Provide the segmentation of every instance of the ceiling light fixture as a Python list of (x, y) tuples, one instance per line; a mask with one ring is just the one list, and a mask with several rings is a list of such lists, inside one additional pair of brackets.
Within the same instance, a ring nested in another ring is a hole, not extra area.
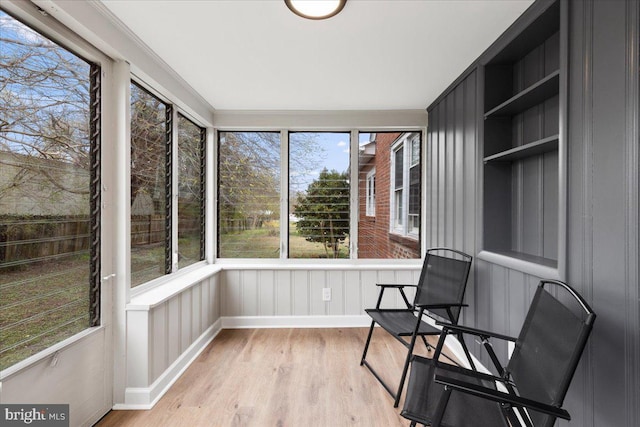
[(345, 7), (346, 0), (284, 0), (286, 5), (291, 11), (300, 16), (308, 19), (317, 20), (326, 19), (336, 15)]

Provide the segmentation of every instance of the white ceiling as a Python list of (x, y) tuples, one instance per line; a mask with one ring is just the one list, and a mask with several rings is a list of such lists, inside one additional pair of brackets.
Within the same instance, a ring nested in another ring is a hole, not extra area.
[(233, 110), (381, 110), (424, 109), (531, 4), (533, 0), (349, 0), (341, 14), (324, 21), (305, 20), (291, 13), (282, 0), (101, 0), (110, 11), (129, 28), (216, 109)]

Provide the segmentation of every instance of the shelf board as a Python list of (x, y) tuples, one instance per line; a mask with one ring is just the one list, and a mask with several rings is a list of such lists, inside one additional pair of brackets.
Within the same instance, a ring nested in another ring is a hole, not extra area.
[(488, 156), (483, 159), (485, 163), (495, 161), (509, 162), (523, 158), (541, 154), (547, 152), (558, 150), (559, 135), (555, 135), (550, 137), (549, 137), (533, 142)]
[(557, 70), (542, 79), (496, 107), (485, 113), (485, 119), (492, 117), (509, 116), (526, 110), (559, 93), (559, 80), (560, 72)]

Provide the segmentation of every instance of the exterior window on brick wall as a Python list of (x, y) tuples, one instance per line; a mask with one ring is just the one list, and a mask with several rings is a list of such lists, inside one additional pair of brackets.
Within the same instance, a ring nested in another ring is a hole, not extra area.
[(390, 228), (392, 233), (417, 239), (419, 235), (420, 217), (420, 133), (404, 133), (392, 146), (392, 156), (393, 190), (392, 195), (393, 215)]
[(366, 184), (366, 215), (371, 217), (375, 216), (375, 169), (374, 169), (367, 173)]
[(359, 133), (359, 172), (360, 214), (358, 224), (358, 258), (420, 258), (420, 207), (421, 203), (420, 178), (420, 150), (421, 132), (379, 132), (377, 133)]

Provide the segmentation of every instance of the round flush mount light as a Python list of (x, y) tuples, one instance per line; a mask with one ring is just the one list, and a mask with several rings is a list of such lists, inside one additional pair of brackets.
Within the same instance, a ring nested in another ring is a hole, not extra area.
[(285, 3), (292, 12), (304, 18), (316, 20), (326, 19), (336, 15), (345, 7), (346, 0), (285, 0)]

